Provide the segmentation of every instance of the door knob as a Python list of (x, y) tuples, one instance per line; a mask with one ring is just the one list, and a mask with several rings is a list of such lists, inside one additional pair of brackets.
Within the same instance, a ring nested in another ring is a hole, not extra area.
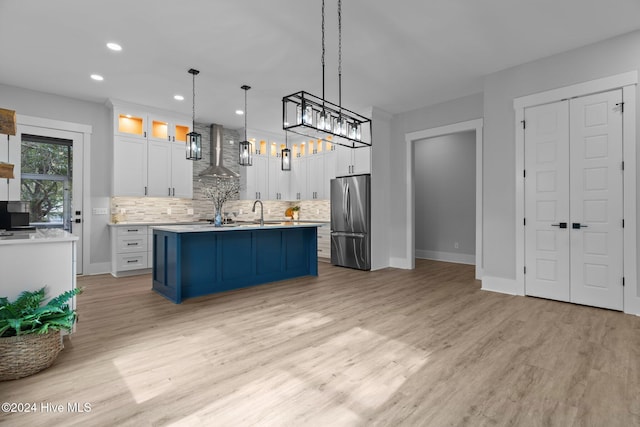
[(564, 229), (568, 228), (567, 227), (567, 223), (565, 222), (561, 222), (557, 224), (551, 224), (551, 226), (558, 227)]

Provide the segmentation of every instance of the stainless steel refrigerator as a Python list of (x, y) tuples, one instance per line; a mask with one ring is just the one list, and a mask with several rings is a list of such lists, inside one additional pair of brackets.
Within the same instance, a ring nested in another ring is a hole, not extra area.
[(370, 207), (370, 174), (339, 177), (331, 180), (331, 263), (335, 265), (370, 271), (370, 226), (371, 222)]

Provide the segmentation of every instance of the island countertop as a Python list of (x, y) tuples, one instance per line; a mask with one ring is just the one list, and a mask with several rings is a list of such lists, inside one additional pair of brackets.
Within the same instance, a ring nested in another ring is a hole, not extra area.
[(320, 227), (326, 225), (326, 223), (320, 222), (277, 221), (265, 221), (263, 226), (257, 223), (250, 222), (244, 223), (225, 224), (217, 227), (212, 224), (169, 225), (159, 225), (157, 226), (149, 225), (154, 230), (178, 233), (211, 232), (226, 232), (244, 230), (280, 229), (285, 228), (297, 228)]

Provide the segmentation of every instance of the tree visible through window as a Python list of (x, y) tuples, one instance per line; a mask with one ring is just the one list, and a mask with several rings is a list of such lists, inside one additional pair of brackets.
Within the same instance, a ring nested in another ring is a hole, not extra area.
[(72, 162), (72, 141), (61, 139), (22, 134), (21, 147), (21, 199), (29, 203), (30, 211), (30, 223), (37, 226), (70, 228), (70, 221)]

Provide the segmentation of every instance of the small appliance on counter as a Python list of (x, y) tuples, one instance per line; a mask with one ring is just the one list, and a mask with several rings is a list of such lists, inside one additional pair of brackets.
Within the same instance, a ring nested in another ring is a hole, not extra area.
[(29, 206), (27, 202), (15, 201), (0, 201), (0, 230), (13, 231), (31, 231), (36, 230), (34, 226), (29, 225)]
[(339, 177), (330, 181), (331, 195), (331, 264), (363, 270), (371, 270), (370, 256), (371, 252), (370, 245), (370, 225), (371, 221), (370, 206), (370, 174)]

